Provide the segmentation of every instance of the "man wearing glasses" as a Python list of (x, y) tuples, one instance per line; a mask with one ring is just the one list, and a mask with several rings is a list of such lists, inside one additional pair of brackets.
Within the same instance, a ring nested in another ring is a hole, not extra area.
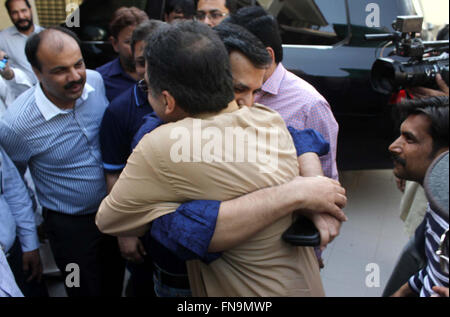
[(195, 16), (196, 20), (209, 25), (211, 28), (221, 23), (230, 13), (234, 13), (236, 4), (234, 0), (198, 0), (197, 7), (197, 11)]

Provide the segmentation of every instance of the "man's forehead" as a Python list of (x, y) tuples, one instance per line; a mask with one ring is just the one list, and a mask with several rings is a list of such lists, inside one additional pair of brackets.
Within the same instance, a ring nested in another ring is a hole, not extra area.
[(20, 10), (24, 8), (29, 9), (24, 0), (15, 0), (10, 2), (9, 5), (10, 10)]
[(41, 42), (38, 49), (37, 55), (42, 65), (45, 65), (49, 68), (59, 67), (72, 65), (73, 62), (82, 59), (82, 56), (80, 48), (77, 42), (72, 38), (68, 35), (58, 32), (61, 34), (49, 34), (41, 39)]
[(400, 127), (402, 133), (410, 133), (417, 137), (424, 137), (428, 135), (429, 137), (429, 129), (431, 122), (431, 121), (426, 115), (422, 114), (410, 114), (406, 119), (401, 125), (401, 129)]
[(48, 51), (50, 54), (55, 55), (63, 51), (69, 50), (74, 52), (72, 53), (81, 52), (80, 48), (76, 40), (67, 34), (56, 30), (51, 30), (41, 35), (41, 41), (39, 47), (38, 52), (44, 51)]
[(226, 5), (226, 0), (199, 0), (197, 8), (199, 10), (209, 11), (216, 10), (224, 11), (227, 10)]
[(231, 69), (232, 69), (233, 77), (235, 77), (235, 74), (240, 76), (251, 77), (255, 81), (262, 82), (264, 74), (267, 69), (259, 68), (255, 67), (248, 57), (238, 51), (233, 51), (229, 54)]

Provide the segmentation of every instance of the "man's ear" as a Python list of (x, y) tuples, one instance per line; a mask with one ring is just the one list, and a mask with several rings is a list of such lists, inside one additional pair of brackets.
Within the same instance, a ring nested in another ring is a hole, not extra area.
[(117, 53), (119, 53), (118, 46), (118, 41), (115, 37), (111, 36), (110, 35), (109, 40), (110, 42), (113, 47), (114, 51)]
[(268, 52), (271, 57), (272, 61), (272, 63), (275, 63), (275, 54), (274, 50), (270, 47), (266, 47), (267, 52)]
[(176, 102), (173, 96), (167, 91), (165, 90), (161, 92), (165, 103), (165, 107), (164, 112), (166, 115), (174, 114), (176, 110), (177, 107)]

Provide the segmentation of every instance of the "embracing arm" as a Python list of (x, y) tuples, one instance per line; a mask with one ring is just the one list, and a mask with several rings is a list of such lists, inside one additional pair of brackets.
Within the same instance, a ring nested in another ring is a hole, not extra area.
[[(272, 223), (298, 209), (309, 208), (313, 211), (317, 210), (324, 215), (328, 212), (339, 221), (345, 221), (346, 218), (341, 209), (346, 204), (345, 191), (336, 181), (324, 178), (299, 178), (287, 184), (260, 190), (232, 200), (223, 202), (211, 201), (195, 201), (182, 204), (175, 212), (157, 219), (153, 222), (152, 231), (152, 236), (179, 255), (183, 254), (183, 259), (200, 258), (210, 262), (208, 252), (221, 252), (245, 241), (254, 234), (262, 230)], [(295, 144), (302, 176), (314, 176), (323, 175), (322, 169), (318, 155), (326, 154), (329, 148), (328, 143), (322, 138), (320, 134), (310, 129), (297, 132), (295, 129), (289, 128)], [(327, 200), (322, 196), (327, 189), (335, 192), (336, 196)], [(318, 230), (324, 235), (323, 226)], [(316, 203), (312, 201), (314, 197), (318, 197)], [(324, 192), (320, 189), (323, 184)], [(311, 190), (316, 192), (312, 195)], [(333, 203), (329, 202), (334, 199)]]

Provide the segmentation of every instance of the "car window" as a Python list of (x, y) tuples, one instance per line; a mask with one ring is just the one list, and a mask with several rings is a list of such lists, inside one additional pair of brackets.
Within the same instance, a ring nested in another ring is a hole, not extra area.
[(346, 13), (345, 0), (300, 0), (286, 0), (282, 1), (276, 0), (268, 2), (263, 0), (258, 2), (278, 20), (284, 44), (326, 45), (331, 45), (340, 41), (346, 37), (347, 33), (347, 18)]

